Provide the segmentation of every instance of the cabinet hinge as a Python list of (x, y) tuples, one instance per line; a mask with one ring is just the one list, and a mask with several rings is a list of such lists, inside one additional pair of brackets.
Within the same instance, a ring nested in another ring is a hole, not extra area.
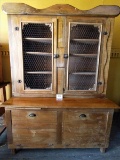
[(15, 31), (19, 31), (19, 27), (15, 27)]

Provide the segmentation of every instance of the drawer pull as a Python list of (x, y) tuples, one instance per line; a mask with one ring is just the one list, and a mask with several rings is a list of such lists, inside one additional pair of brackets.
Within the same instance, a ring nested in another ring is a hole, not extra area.
[(82, 114), (78, 117), (83, 118), (85, 118), (88, 117), (84, 114)]
[(36, 114), (32, 113), (28, 116), (32, 117), (36, 117)]

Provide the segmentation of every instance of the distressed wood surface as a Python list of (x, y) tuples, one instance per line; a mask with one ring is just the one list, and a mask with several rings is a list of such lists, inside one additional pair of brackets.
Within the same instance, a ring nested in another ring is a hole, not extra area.
[[(44, 111), (34, 109), (34, 111), (38, 117), (28, 117), (29, 109), (24, 111), (23, 109), (22, 111), (18, 109), (17, 110), (13, 109), (11, 110), (12, 116), (10, 120), (11, 122), (12, 120), (11, 129), (12, 129), (10, 134), (12, 133), (11, 137), (13, 137), (12, 144), (11, 142), (11, 138), (8, 138), (8, 144), (9, 148), (13, 149), (18, 148), (73, 148), (107, 148), (109, 143), (108, 138), (110, 134), (111, 123), (112, 119), (113, 109), (93, 109), (95, 110), (87, 109), (73, 109), (69, 110), (65, 109), (59, 109), (55, 108), (57, 109), (48, 109)], [(85, 113), (86, 117), (81, 117), (80, 115)], [(51, 117), (50, 115), (49, 118), (47, 113), (51, 113)], [(9, 125), (8, 128), (9, 130)]]
[(93, 16), (111, 16), (113, 17), (117, 16), (120, 12), (120, 8), (117, 6), (116, 5), (112, 6), (108, 5), (104, 6), (101, 5), (89, 10), (80, 10), (70, 5), (66, 4), (63, 5), (61, 4), (54, 5), (45, 9), (37, 9), (30, 6), (26, 4), (22, 3), (4, 3), (2, 7), (2, 9), (5, 13), (10, 14), (31, 14), (48, 15), (72, 15)]
[(13, 142), (12, 127), (12, 121), (11, 110), (7, 110), (5, 113), (5, 118), (7, 129), (7, 139), (9, 143), (10, 144), (14, 143)]
[(22, 97), (18, 98), (16, 97), (12, 97), (1, 105), (7, 109), (12, 108), (33, 108), (52, 108), (84, 108), (110, 108), (119, 109), (119, 106), (115, 104), (115, 103), (110, 100), (106, 98), (63, 98), (63, 100), (61, 101), (57, 101), (56, 98), (33, 98), (35, 97), (30, 98), (26, 98)]

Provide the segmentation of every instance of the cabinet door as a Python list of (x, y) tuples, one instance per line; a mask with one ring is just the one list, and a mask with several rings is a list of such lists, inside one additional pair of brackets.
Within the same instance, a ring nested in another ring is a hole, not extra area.
[[(43, 95), (44, 93), (44, 96), (55, 94), (56, 82), (56, 69), (55, 65), (54, 53), (56, 53), (56, 26), (57, 26), (56, 22), (56, 18), (48, 18), (33, 16), (20, 16), (22, 17), (17, 17), (17, 22), (14, 20), (15, 35), (15, 41), (19, 40), (19, 46), (16, 46), (20, 49), (16, 49), (17, 58), (17, 62), (13, 62), (17, 65), (13, 66), (16, 67), (16, 72), (15, 74), (15, 69), (13, 69), (13, 74), (17, 77), (13, 76), (15, 84), (16, 84), (15, 89), (18, 94), (24, 94), (28, 95), (32, 94), (32, 96)], [(14, 57), (13, 56), (14, 61), (16, 61)], [(18, 34), (18, 38), (17, 36), (16, 34)], [(16, 41), (15, 44), (16, 45)]]
[[(101, 58), (103, 55), (106, 62), (106, 57), (105, 53), (107, 54), (106, 50), (102, 51), (107, 42), (105, 41), (104, 40), (104, 35), (103, 34), (106, 28), (105, 27), (106, 25), (104, 20), (90, 19), (92, 18), (88, 19), (86, 18), (82, 19), (76, 18), (78, 19), (68, 19), (67, 22), (68, 34), (67, 32), (68, 42), (68, 57), (66, 71), (66, 91), (64, 92), (71, 94), (75, 91), (75, 95), (80, 94), (93, 94), (103, 92), (103, 87), (101, 92), (99, 86), (100, 85), (104, 86), (104, 78), (102, 79), (100, 67), (104, 65), (102, 73), (103, 75), (104, 73), (105, 62)], [(101, 52), (105, 52), (104, 54)], [(103, 41), (104, 41), (104, 44), (103, 45)], [(104, 77), (106, 77), (105, 74)]]

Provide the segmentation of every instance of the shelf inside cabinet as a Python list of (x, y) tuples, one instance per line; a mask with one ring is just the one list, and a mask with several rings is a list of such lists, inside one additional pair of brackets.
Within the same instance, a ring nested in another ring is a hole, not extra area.
[(97, 54), (76, 54), (73, 53), (69, 55), (71, 56), (75, 56), (88, 57), (97, 57)]
[(24, 73), (28, 74), (52, 74), (52, 72), (46, 71), (42, 72), (42, 71), (30, 72), (31, 71), (27, 72)]
[(75, 41), (83, 43), (98, 43), (99, 41), (99, 39), (72, 39), (69, 41), (73, 42), (71, 41)]
[(97, 42), (92, 43), (94, 42), (90, 43), (90, 42), (85, 43), (87, 42), (75, 41), (70, 41), (69, 48), (69, 53), (72, 54), (72, 53), (77, 54), (97, 54), (98, 53), (98, 49), (99, 43)]
[(25, 38), (24, 39), (24, 40), (33, 41), (45, 43), (51, 43), (52, 42), (52, 38), (37, 38), (27, 37)]
[(39, 55), (48, 56), (52, 56), (52, 53), (39, 52), (25, 52), (24, 54)]
[(74, 72), (69, 74), (76, 75), (87, 75), (85, 76), (90, 75), (96, 75), (96, 72)]
[(23, 41), (23, 52), (39, 52), (48, 53), (52, 53), (52, 43), (50, 43), (39, 41), (24, 40)]

